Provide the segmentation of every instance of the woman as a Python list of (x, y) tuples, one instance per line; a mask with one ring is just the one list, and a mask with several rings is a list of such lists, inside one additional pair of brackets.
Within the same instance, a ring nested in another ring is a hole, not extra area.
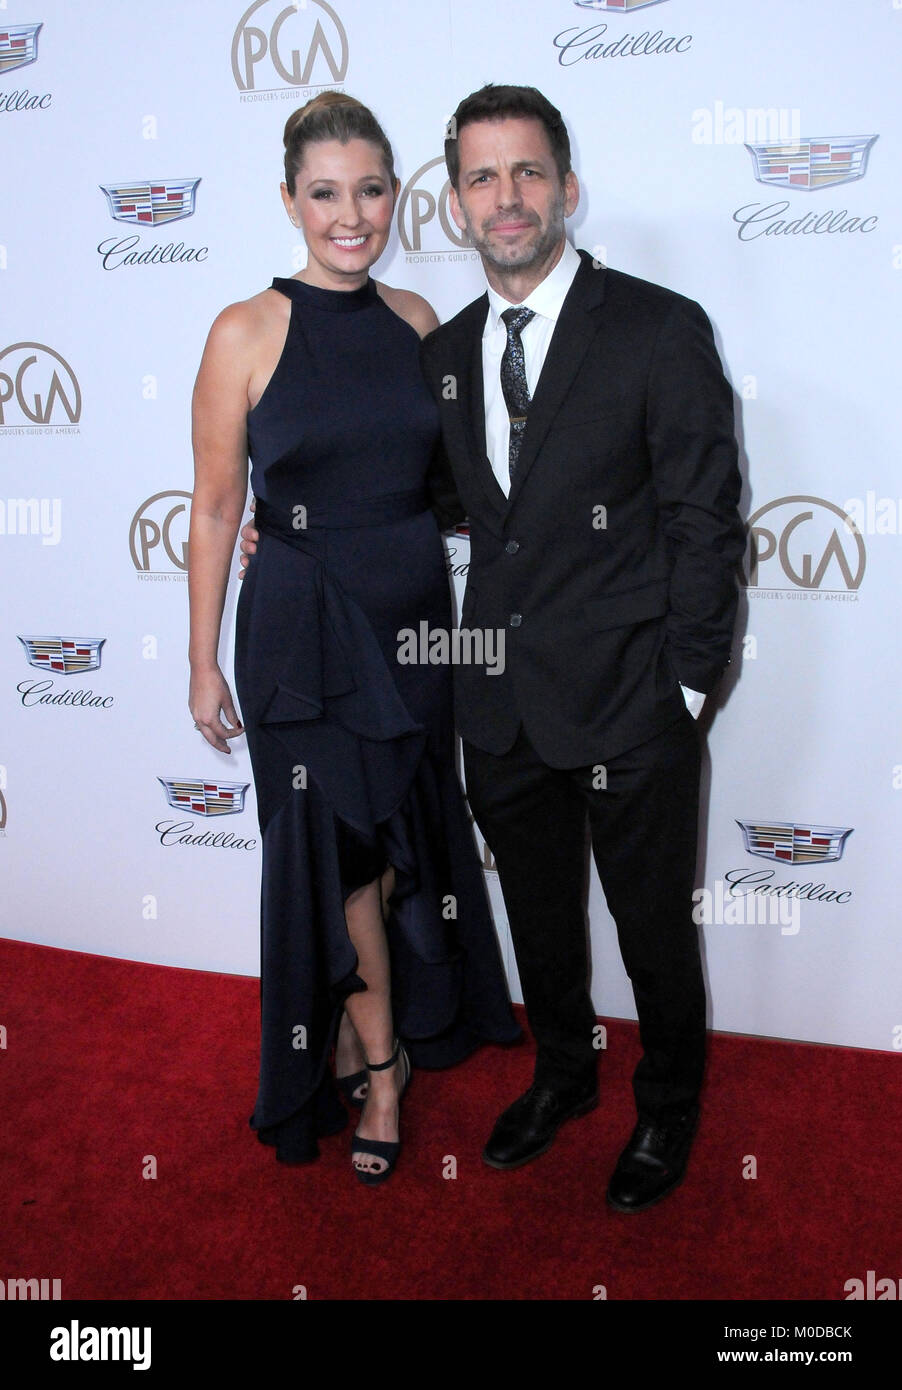
[[(191, 713), (212, 747), (228, 753), (228, 740), (247, 732), (262, 832), (260, 1089), (251, 1125), (283, 1162), (315, 1159), (318, 1136), (335, 1133), (347, 1123), (328, 1065), (332, 1045), (345, 1098), (364, 1107), (352, 1144), (352, 1165), (370, 1186), (389, 1177), (398, 1156), (400, 1099), (412, 1065), (443, 1066), (460, 1060), (483, 1041), (510, 1042), (518, 1036), (460, 786), (454, 774), (449, 672), (445, 666), (398, 663), (402, 630), (451, 629), (450, 595), (439, 531), (426, 488), (438, 442), (438, 414), (419, 369), (418, 342), (438, 321), (422, 297), (374, 282), (367, 273), (387, 244), (398, 189), (391, 147), (371, 112), (349, 96), (325, 91), (286, 122), (283, 203), (309, 248), (306, 269), (220, 314), (211, 329), (195, 387), (193, 422), (196, 475), (189, 544)], [(241, 725), (216, 659), (228, 570), (246, 496), (248, 454), (261, 542), (244, 578), (236, 618), (235, 678), (245, 724)]]

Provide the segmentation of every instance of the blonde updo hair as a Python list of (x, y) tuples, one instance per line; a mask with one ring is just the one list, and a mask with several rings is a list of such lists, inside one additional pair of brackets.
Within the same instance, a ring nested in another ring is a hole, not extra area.
[(285, 126), (283, 140), (285, 148), (285, 180), (290, 196), (294, 197), (297, 174), (303, 165), (308, 145), (319, 142), (334, 140), (346, 145), (351, 139), (362, 139), (378, 147), (392, 189), (396, 181), (392, 148), (381, 126), (369, 109), (354, 97), (332, 90), (327, 90), (320, 93), (290, 115)]

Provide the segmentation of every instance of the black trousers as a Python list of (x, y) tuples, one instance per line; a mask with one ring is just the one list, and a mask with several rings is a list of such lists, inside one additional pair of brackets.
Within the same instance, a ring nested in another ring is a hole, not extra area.
[(663, 1122), (681, 1116), (697, 1099), (704, 1071), (706, 1003), (696, 924), (692, 920), (692, 898), (697, 852), (700, 741), (695, 723), (689, 713), (652, 739), (601, 765), (561, 770), (544, 765), (521, 729), (513, 748), (500, 757), (463, 743), (467, 792), (473, 813), (494, 855), (505, 902), (529, 1023), (538, 1044), (534, 1083), (558, 1089), (593, 1085), (599, 1056), (593, 1044), (595, 1015), (588, 987), (589, 966), (585, 912), (587, 818), (597, 870), (617, 932), (622, 958), (633, 987), (643, 1053), (632, 1080), (638, 1113)]

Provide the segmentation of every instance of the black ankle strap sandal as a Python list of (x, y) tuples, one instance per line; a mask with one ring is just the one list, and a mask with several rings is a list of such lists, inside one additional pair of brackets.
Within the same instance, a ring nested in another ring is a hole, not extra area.
[[(355, 1132), (351, 1141), (351, 1158), (356, 1154), (367, 1155), (384, 1160), (387, 1166), (378, 1172), (368, 1172), (352, 1165), (357, 1176), (365, 1185), (377, 1185), (387, 1179), (395, 1168), (400, 1151), (400, 1136), (398, 1141), (384, 1141), (363, 1138)], [(394, 1051), (387, 1061), (376, 1064), (367, 1064), (367, 1071), (378, 1071), (387, 1070), (398, 1062), (399, 1057), (403, 1056), (406, 1072), (405, 1079), (398, 1098), (400, 1102), (410, 1083), (411, 1077), (411, 1068), (408, 1056), (400, 1041), (396, 1039)], [(399, 1114), (399, 1136), (400, 1134), (400, 1112)]]

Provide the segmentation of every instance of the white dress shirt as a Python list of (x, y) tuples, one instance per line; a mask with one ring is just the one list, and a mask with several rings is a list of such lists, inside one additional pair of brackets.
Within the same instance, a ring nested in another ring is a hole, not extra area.
[[(510, 493), (509, 461), (510, 418), (501, 387), (500, 372), (501, 360), (507, 344), (507, 330), (500, 316), (513, 305), (489, 285), (487, 289), (489, 304), (482, 340), (482, 351), (487, 453), (495, 475), (506, 497)], [(521, 304), (534, 311), (534, 316), (520, 332), (529, 397), (534, 395), (548, 349), (563, 303), (581, 263), (578, 253), (566, 239), (563, 251), (555, 266)], [(686, 705), (693, 717), (697, 719), (706, 696), (681, 685)]]
[[(482, 344), (487, 452), (497, 479), (505, 495), (509, 495), (510, 486), (509, 465), (509, 417), (501, 386), (500, 365), (507, 343), (507, 330), (499, 315), (514, 306), (488, 285), (489, 308), (483, 333)], [(555, 326), (566, 296), (581, 262), (578, 253), (566, 240), (563, 251), (555, 266), (523, 302), (523, 306), (534, 311), (535, 316), (521, 331), (526, 376), (530, 397), (534, 394)]]

